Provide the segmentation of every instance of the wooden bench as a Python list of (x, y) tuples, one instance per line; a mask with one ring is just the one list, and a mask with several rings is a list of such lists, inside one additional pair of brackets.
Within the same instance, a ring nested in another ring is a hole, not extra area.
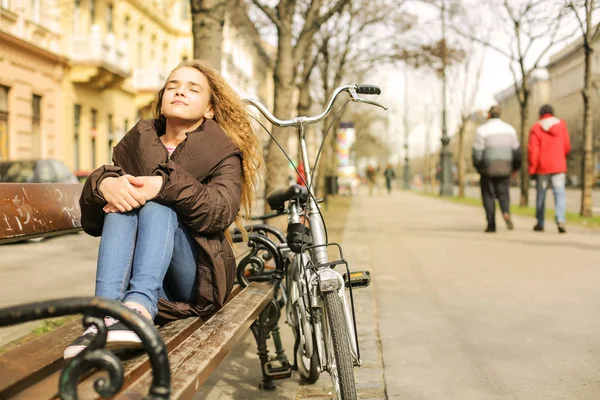
[[(167, 350), (170, 369), (170, 394), (165, 398), (178, 399), (189, 399), (250, 327), (257, 339), (262, 366), (268, 359), (266, 341), (279, 318), (279, 307), (274, 298), (274, 287), (270, 282), (260, 283), (254, 282), (243, 289), (237, 284), (225, 306), (206, 321), (196, 318), (175, 321), (160, 327), (159, 331)], [(78, 201), (82, 186), (77, 184), (0, 184), (0, 244), (79, 231), (80, 227), (80, 212)], [(62, 370), (69, 366), (69, 360), (62, 359), (63, 349), (83, 332), (82, 323), (77, 320), (29, 342), (0, 356), (0, 399), (56, 399), (64, 382), (59, 382)], [(126, 353), (121, 357), (124, 375), (123, 385), (115, 398), (122, 399), (141, 399), (147, 395), (153, 379), (153, 368), (148, 356), (140, 350)], [(101, 398), (94, 388), (94, 381), (107, 373), (98, 370), (85, 373), (78, 386), (78, 392), (81, 399), (92, 399)], [(0, 326), (10, 325), (21, 312), (21, 308), (10, 310), (0, 308)], [(38, 319), (53, 316), (53, 308), (41, 303), (32, 308)], [(272, 377), (267, 377), (263, 383), (272, 388)], [(287, 372), (292, 371), (288, 364)], [(288, 361), (283, 354), (282, 360)]]

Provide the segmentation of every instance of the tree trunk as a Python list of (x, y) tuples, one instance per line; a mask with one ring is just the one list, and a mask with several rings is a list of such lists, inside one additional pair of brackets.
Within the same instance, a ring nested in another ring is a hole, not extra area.
[(592, 217), (592, 189), (594, 185), (595, 177), (595, 168), (593, 160), (593, 120), (592, 107), (593, 103), (591, 73), (591, 55), (592, 49), (588, 46), (584, 46), (585, 61), (584, 82), (584, 87), (582, 92), (584, 107), (584, 120), (583, 124), (584, 138), (583, 173), (582, 192), (580, 214), (584, 217)]
[[(274, 115), (280, 119), (290, 119), (294, 110), (297, 110), (297, 105), (290, 104), (291, 99), (293, 99), (296, 87), (295, 83), (296, 67), (293, 60), (293, 54), (292, 37), (291, 32), (285, 32), (279, 31), (278, 55), (274, 70), (274, 81), (275, 85), (274, 89)], [(288, 173), (288, 160), (273, 140), (271, 139), (268, 146), (268, 155), (266, 165), (266, 174), (267, 178), (265, 188), (265, 195), (276, 189), (284, 187), (286, 185)], [(273, 135), (286, 151), (289, 151), (286, 146), (289, 135), (294, 135), (295, 131), (290, 128), (283, 128), (274, 126), (272, 130)], [(268, 211), (267, 204), (264, 209)]]
[(225, 21), (225, 15), (227, 0), (190, 0), (192, 19), (193, 53), (194, 59), (199, 59), (207, 61), (212, 66), (219, 71), (221, 71), (222, 48), (223, 38), (223, 28)]
[[(527, 125), (529, 111), (528, 106), (529, 96), (528, 89), (525, 85), (523, 89), (523, 101), (520, 105), (521, 116), (520, 127), (520, 140), (522, 152), (522, 162), (520, 170), (521, 189), (520, 206), (523, 207), (528, 207), (529, 180), (528, 161), (528, 140)], [(525, 82), (527, 78), (523, 78), (523, 82)]]
[(458, 197), (465, 197), (465, 171), (464, 148), (464, 136), (466, 128), (467, 121), (464, 117), (460, 126), (458, 134), (458, 144), (457, 157), (458, 167), (457, 165), (458, 173)]

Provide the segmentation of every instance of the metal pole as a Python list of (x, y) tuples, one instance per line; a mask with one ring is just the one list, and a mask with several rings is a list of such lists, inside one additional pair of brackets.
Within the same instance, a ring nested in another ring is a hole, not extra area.
[(425, 163), (423, 176), (425, 181), (423, 183), (427, 185), (427, 191), (428, 193), (431, 189), (432, 180), (431, 173), (430, 146), (430, 139), (431, 121), (430, 117), (429, 112), (430, 111), (428, 106), (426, 106), (425, 111), (425, 118), (427, 122), (426, 126), (425, 143)]
[(405, 77), (404, 97), (404, 149), (405, 155), (403, 175), (403, 187), (406, 191), (410, 189), (410, 177), (409, 154), (409, 144), (408, 142), (409, 136), (408, 101), (409, 103), (408, 88), (409, 83), (408, 80), (408, 69), (405, 65), (404, 73)]
[(442, 145), (440, 158), (441, 171), (440, 196), (453, 196), (452, 167), (452, 157), (449, 145), (450, 139), (447, 133), (446, 108), (446, 66), (447, 62), (446, 55), (446, 35), (445, 0), (442, 0), (441, 12), (442, 26), (442, 102), (442, 134), (441, 141)]

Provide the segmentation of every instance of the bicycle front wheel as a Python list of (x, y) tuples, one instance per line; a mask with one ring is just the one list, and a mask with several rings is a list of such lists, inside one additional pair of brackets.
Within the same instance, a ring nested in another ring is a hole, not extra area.
[(357, 395), (353, 370), (353, 362), (350, 347), (350, 338), (343, 308), (343, 302), (336, 291), (331, 291), (324, 294), (324, 303), (329, 324), (329, 332), (333, 353), (333, 359), (330, 360), (330, 373), (338, 399), (349, 400), (357, 399)]

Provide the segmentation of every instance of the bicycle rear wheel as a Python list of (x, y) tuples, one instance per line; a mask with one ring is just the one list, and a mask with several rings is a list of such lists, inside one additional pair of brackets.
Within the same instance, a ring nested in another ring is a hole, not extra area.
[(353, 362), (350, 347), (350, 338), (346, 322), (342, 301), (337, 291), (332, 291), (324, 294), (324, 303), (327, 315), (327, 321), (329, 324), (329, 332), (333, 353), (333, 358), (330, 362), (330, 375), (332, 379), (335, 391), (338, 399), (349, 400), (357, 399), (357, 395), (353, 370)]

